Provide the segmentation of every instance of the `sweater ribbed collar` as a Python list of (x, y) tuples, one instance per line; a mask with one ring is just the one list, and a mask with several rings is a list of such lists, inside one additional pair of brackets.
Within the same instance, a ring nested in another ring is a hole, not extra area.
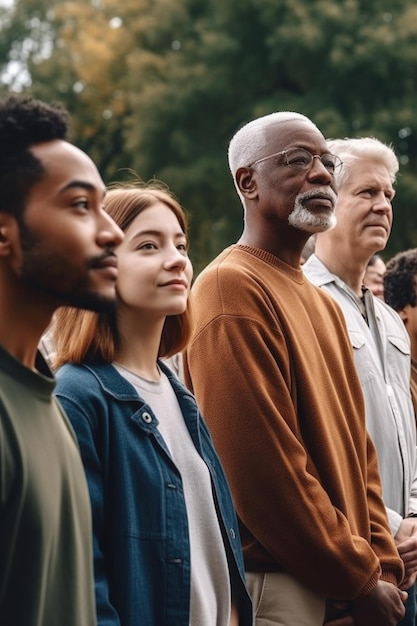
[(301, 268), (297, 269), (289, 265), (282, 260), (271, 253), (261, 249), (252, 246), (241, 244), (234, 244), (234, 248), (250, 254), (256, 257), (284, 273), (293, 280), (299, 283), (304, 283), (304, 275)]

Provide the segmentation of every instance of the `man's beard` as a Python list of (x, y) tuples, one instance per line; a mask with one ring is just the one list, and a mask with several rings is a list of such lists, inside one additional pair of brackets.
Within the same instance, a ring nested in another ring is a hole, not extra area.
[[(336, 224), (336, 217), (334, 212), (326, 216), (318, 216), (303, 206), (303, 202), (316, 195), (317, 191), (311, 191), (297, 195), (295, 201), (294, 208), (288, 218), (289, 224), (295, 228), (311, 233), (323, 232), (332, 229)], [(336, 203), (336, 194), (330, 189), (326, 191), (334, 200)]]
[(84, 269), (77, 268), (71, 261), (69, 253), (65, 257), (54, 244), (43, 240), (35, 235), (20, 220), (20, 238), (22, 250), (22, 263), (20, 269), (21, 280), (32, 290), (38, 291), (55, 300), (58, 306), (72, 306), (77, 308), (106, 313), (114, 310), (116, 302), (116, 295), (112, 298), (106, 297), (99, 293), (92, 291), (89, 282), (89, 269), (97, 266), (102, 259), (110, 254), (109, 252), (104, 253), (99, 257), (95, 257), (85, 264)]

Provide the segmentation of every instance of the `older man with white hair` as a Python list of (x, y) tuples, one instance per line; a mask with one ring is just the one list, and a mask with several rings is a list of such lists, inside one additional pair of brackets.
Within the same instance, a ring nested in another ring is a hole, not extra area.
[(315, 252), (303, 267), (307, 277), (333, 297), (341, 307), (345, 315), (355, 360), (365, 399), (367, 426), (377, 450), (385, 503), (393, 536), (404, 562), (406, 575), (401, 588), (408, 590), (407, 613), (400, 626), (415, 626), (415, 582), (417, 570), (417, 474), (415, 421), (410, 389), (410, 340), (398, 313), (372, 294), (362, 281), (371, 256), (385, 248), (391, 229), (393, 216), (392, 205), (396, 175), (399, 168), (398, 160), (392, 148), (374, 137), (329, 140), (327, 147), (344, 161), (343, 170), (336, 175), (338, 198), (336, 206), (337, 225), (330, 232), (317, 234)]
[(375, 449), (367, 436), (362, 393), (342, 312), (332, 298), (306, 280), (300, 265), (302, 251), (309, 235), (326, 231), (335, 225), (335, 177), (343, 161), (329, 149), (321, 132), (310, 119), (297, 113), (279, 112), (256, 119), (239, 129), (229, 145), (229, 163), (234, 182), (245, 209), (244, 229), (239, 241), (222, 252), (199, 276), (191, 293), (196, 326), (185, 357), (185, 375), (207, 420), (230, 483), (240, 521), (248, 584), (256, 610), (255, 625), (320, 626), (342, 624), (393, 626), (403, 617), (405, 593), (396, 588), (403, 576), (403, 566), (391, 534), (383, 503)]

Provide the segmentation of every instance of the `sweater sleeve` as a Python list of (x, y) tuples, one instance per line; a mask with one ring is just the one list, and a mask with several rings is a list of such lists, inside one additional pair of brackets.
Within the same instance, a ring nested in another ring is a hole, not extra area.
[[(185, 356), (185, 380), (196, 395), (198, 402), (211, 430), (214, 441), (229, 480), (238, 516), (243, 526), (242, 534), (246, 563), (255, 543), (259, 546), (257, 557), (260, 571), (268, 571), (271, 563), (276, 563), (319, 594), (336, 599), (352, 599), (368, 593), (374, 588), (381, 573), (380, 561), (368, 539), (355, 533), (342, 510), (333, 504), (316, 472), (303, 440), (292, 393), (292, 377), (285, 337), (277, 329), (276, 320), (269, 307), (257, 301), (251, 311), (247, 304), (248, 297), (242, 295), (242, 309), (247, 314), (229, 313), (224, 305), (228, 293), (234, 293), (230, 288), (222, 291), (222, 312), (215, 313), (209, 322), (200, 326), (198, 310), (196, 331)], [(387, 566), (387, 578), (401, 579), (401, 564), (390, 544), (382, 546), (390, 534), (386, 526), (377, 524), (375, 529), (381, 532), (381, 552), (384, 548), (394, 559)], [(193, 299), (207, 316), (210, 298), (210, 288), (205, 299), (199, 300), (200, 290)], [(262, 321), (259, 320), (259, 306), (264, 306)]]

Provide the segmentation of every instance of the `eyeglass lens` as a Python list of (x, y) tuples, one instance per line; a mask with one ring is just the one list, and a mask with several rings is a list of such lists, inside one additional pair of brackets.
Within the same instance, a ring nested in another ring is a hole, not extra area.
[(294, 168), (305, 169), (309, 169), (312, 165), (314, 160), (314, 156), (318, 156), (326, 169), (332, 174), (341, 166), (341, 162), (337, 155), (326, 153), (320, 156), (318, 155), (313, 155), (302, 148), (292, 148), (282, 153), (283, 154), (287, 165)]

